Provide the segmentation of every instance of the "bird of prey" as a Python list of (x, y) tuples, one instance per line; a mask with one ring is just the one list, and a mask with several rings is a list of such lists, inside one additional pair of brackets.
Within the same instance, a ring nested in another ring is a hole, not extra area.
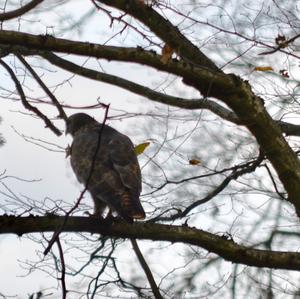
[(71, 165), (76, 175), (79, 182), (83, 183), (92, 196), (94, 202), (96, 215), (101, 216), (107, 206), (128, 222), (133, 222), (133, 219), (145, 219), (145, 213), (139, 199), (141, 191), (141, 173), (137, 158), (135, 153), (133, 144), (128, 137), (109, 126), (98, 122), (87, 114), (83, 113), (77, 113), (67, 118), (66, 125), (66, 134), (69, 133), (73, 136), (73, 141), (69, 153), (71, 157)]

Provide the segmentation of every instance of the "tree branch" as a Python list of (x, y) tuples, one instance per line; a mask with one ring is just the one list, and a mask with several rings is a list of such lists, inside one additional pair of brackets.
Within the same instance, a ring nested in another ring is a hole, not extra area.
[(159, 289), (157, 285), (150, 269), (137, 243), (136, 239), (130, 239), (133, 249), (135, 252), (139, 262), (145, 273), (152, 290), (153, 293), (156, 299), (163, 299), (162, 295), (160, 293)]
[(57, 99), (54, 95), (45, 84), (34, 70), (30, 65), (22, 56), (17, 54), (17, 57), (23, 64), (28, 70), (44, 91), (49, 97), (57, 109), (59, 113), (59, 117), (65, 120), (66, 121), (67, 120), (67, 116), (61, 105)]
[(95, 2), (101, 3), (119, 9), (132, 16), (147, 26), (163, 41), (176, 51), (180, 57), (200, 67), (208, 69), (215, 72), (220, 72), (219, 68), (191, 42), (181, 33), (179, 29), (149, 6), (145, 2), (147, 1), (132, 0), (128, 1), (112, 0), (96, 0)]
[(66, 278), (65, 280), (66, 273), (66, 269), (65, 262), (64, 253), (60, 240), (59, 235), (56, 240), (57, 245), (60, 258), (61, 270), (61, 277), (58, 279), (61, 281), (62, 295), (62, 299), (66, 299), (67, 297), (67, 291), (68, 293), (66, 286)]
[[(239, 125), (241, 124), (237, 116), (230, 110), (209, 99), (185, 99), (161, 93), (144, 86), (122, 78), (120, 77), (86, 68), (64, 59), (50, 52), (45, 52), (39, 51), (38, 54), (52, 64), (57, 66), (74, 74), (74, 73), (91, 79), (114, 85), (120, 87), (147, 98), (153, 101), (168, 105), (185, 109), (195, 110), (196, 109), (206, 109), (211, 111), (224, 119)], [(299, 130), (300, 132), (300, 125)]]
[[(167, 64), (161, 62), (161, 56), (152, 51), (147, 51), (140, 47), (134, 48), (125, 47), (105, 46), (93, 43), (74, 41), (58, 38), (48, 35), (34, 35), (20, 32), (0, 30), (0, 47), (5, 50), (12, 53), (19, 49), (13, 48), (17, 46), (23, 50), (23, 55), (27, 50), (48, 51), (72, 54), (118, 61), (131, 62), (149, 66), (161, 71), (173, 74), (183, 78), (192, 86), (191, 82), (196, 82), (200, 81), (205, 88), (204, 96), (213, 96), (217, 97), (232, 94), (236, 88), (236, 82), (229, 76), (220, 72), (215, 72), (203, 67), (196, 67), (184, 61), (172, 60)], [(212, 82), (214, 87), (212, 90)]]
[(16, 18), (23, 15), (34, 8), (39, 4), (43, 2), (45, 0), (33, 0), (31, 1), (25, 5), (15, 10), (9, 12), (5, 12), (0, 14), (0, 21), (10, 20), (11, 19)]
[(8, 64), (6, 64), (1, 58), (0, 60), (0, 64), (6, 69), (14, 83), (17, 90), (20, 96), (23, 106), (30, 111), (34, 112), (37, 116), (43, 120), (46, 125), (47, 129), (48, 128), (59, 137), (62, 134), (60, 130), (54, 126), (47, 116), (42, 113), (39, 109), (31, 105), (27, 100), (24, 92), (22, 87), (15, 74)]
[(255, 171), (257, 167), (259, 167), (261, 163), (264, 159), (264, 155), (261, 153), (255, 160), (232, 168), (232, 172), (215, 188), (211, 191), (203, 198), (195, 201), (183, 210), (179, 210), (177, 213), (170, 216), (165, 217), (159, 216), (150, 220), (153, 221), (170, 221), (187, 216), (192, 210), (201, 205), (211, 200), (212, 199), (226, 188), (232, 180), (237, 180), (241, 176)]
[[(211, 100), (206, 98), (200, 99), (186, 99), (173, 96), (158, 92), (144, 86), (122, 78), (120, 77), (97, 71), (76, 64), (60, 57), (50, 52), (44, 52), (40, 51), (38, 54), (52, 64), (70, 72), (91, 79), (114, 85), (125, 89), (134, 93), (145, 97), (153, 101), (172, 106), (189, 110), (206, 109), (217, 115), (223, 119), (238, 125), (242, 125), (242, 123), (234, 112)], [(296, 125), (281, 121), (276, 121), (279, 125), (284, 133), (290, 136), (300, 136), (300, 125)]]
[[(138, 223), (130, 224), (123, 222), (115, 223), (109, 225), (100, 219), (85, 217), (79, 217), (71, 216), (63, 228), (63, 232), (84, 232), (120, 238), (140, 239), (156, 241), (166, 241), (174, 243), (183, 243), (203, 248), (210, 252), (217, 254), (226, 260), (235, 263), (239, 263), (251, 266), (293, 270), (300, 270), (300, 253), (296, 252), (262, 250), (250, 248), (236, 243), (221, 236), (218, 236), (208, 232), (191, 227), (148, 223)], [(0, 216), (0, 234), (14, 233), (19, 236), (29, 233), (36, 233), (56, 231), (58, 227), (61, 227), (65, 220), (65, 216), (36, 216), (20, 217), (3, 215), (5, 216)]]

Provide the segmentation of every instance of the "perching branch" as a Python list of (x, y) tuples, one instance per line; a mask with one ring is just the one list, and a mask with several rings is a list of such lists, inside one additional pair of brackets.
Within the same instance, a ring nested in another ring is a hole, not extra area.
[[(139, 223), (129, 224), (124, 222), (114, 223), (110, 225), (105, 224), (105, 221), (91, 217), (77, 217), (73, 216), (69, 217), (63, 228), (63, 232), (85, 232), (95, 234), (99, 234), (112, 237), (121, 238), (139, 239), (155, 241), (166, 241), (174, 243), (182, 243), (195, 246), (200, 247), (225, 259), (225, 260), (250, 266), (271, 268), (276, 269), (300, 270), (300, 253), (296, 252), (263, 250), (250, 248), (243, 245), (238, 244), (233, 241), (193, 227), (147, 223)], [(56, 231), (57, 227), (61, 227), (65, 220), (65, 216), (32, 216), (24, 217), (8, 216), (0, 216), (0, 234), (14, 233), (19, 236), (29, 233), (36, 233)]]

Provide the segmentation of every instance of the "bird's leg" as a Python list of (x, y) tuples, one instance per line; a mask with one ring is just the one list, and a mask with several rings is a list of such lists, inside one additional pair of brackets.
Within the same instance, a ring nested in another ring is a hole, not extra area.
[(112, 209), (109, 207), (109, 210), (105, 218), (107, 219), (114, 218)]
[(104, 218), (104, 220), (108, 223), (112, 224), (114, 221), (115, 223), (116, 217), (113, 216), (113, 211), (111, 207), (109, 207), (109, 210), (107, 214)]
[(93, 197), (94, 205), (94, 211), (93, 213), (87, 212), (84, 213), (88, 215), (88, 216), (97, 218), (104, 219), (103, 214), (105, 209), (107, 205), (103, 202), (99, 200), (98, 199)]
[(102, 202), (98, 200), (94, 200), (94, 211), (93, 216), (95, 217), (104, 218), (103, 215), (103, 213), (106, 207), (106, 206), (107, 205)]

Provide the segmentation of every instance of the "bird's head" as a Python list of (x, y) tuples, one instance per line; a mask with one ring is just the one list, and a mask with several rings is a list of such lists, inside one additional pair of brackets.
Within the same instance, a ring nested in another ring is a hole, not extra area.
[(66, 129), (65, 134), (71, 134), (73, 137), (77, 131), (88, 125), (95, 124), (97, 123), (92, 117), (87, 114), (83, 113), (77, 113), (68, 117), (67, 121), (66, 122)]

